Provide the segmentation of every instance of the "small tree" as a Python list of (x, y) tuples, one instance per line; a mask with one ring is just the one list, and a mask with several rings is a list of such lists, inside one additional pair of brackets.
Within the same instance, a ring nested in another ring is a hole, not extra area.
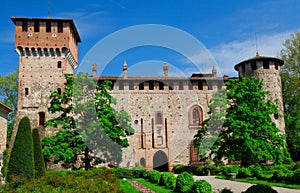
[(8, 178), (9, 181), (11, 176), (24, 176), (28, 179), (30, 179), (34, 177), (34, 168), (33, 147), (33, 143), (31, 131), (30, 122), (28, 117), (23, 117), (19, 123), (17, 132), (14, 144), (13, 145), (8, 165), (8, 170), (7, 172)]
[(38, 128), (34, 128), (32, 132), (33, 143), (34, 157), (35, 175), (35, 177), (41, 177), (45, 175), (46, 171), (45, 167), (44, 158), (42, 153), (42, 149), (40, 141), (40, 137)]

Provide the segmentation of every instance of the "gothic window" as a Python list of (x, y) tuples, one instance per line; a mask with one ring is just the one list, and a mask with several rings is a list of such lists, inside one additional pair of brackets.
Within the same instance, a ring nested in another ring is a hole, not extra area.
[(57, 88), (57, 91), (60, 96), (62, 92), (61, 89), (61, 88)]
[(163, 121), (162, 112), (157, 112), (155, 118), (155, 124), (158, 125), (162, 125), (163, 123)]
[(38, 113), (39, 117), (39, 126), (44, 126), (45, 122), (45, 113), (44, 112), (40, 112)]
[(39, 30), (40, 25), (39, 27), (39, 21), (34, 21), (34, 32), (39, 32), (40, 28)]
[(201, 107), (197, 105), (195, 105), (191, 107), (189, 111), (189, 126), (192, 128), (197, 128), (201, 127), (201, 124), (203, 119), (203, 115)]
[(22, 32), (27, 32), (28, 28), (28, 24), (27, 21), (23, 21), (22, 24)]

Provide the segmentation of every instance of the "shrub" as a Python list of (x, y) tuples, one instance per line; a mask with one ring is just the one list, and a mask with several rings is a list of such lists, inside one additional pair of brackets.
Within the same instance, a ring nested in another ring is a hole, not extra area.
[(227, 176), (228, 176), (228, 173), (233, 173), (238, 174), (238, 171), (239, 167), (237, 166), (225, 166), (221, 167), (221, 169), (222, 175)]
[(290, 178), (289, 182), (293, 184), (300, 184), (300, 168), (296, 170), (295, 170), (292, 176), (290, 176)]
[(177, 174), (183, 172), (183, 169), (184, 165), (180, 164), (178, 164), (173, 167), (173, 172)]
[(151, 170), (153, 171), (150, 171), (146, 174), (148, 174), (148, 179), (152, 182), (158, 184), (159, 184), (161, 176), (161, 173), (160, 172), (156, 170)]
[(33, 145), (34, 159), (35, 173), (35, 177), (40, 177), (44, 176), (46, 172), (44, 158), (42, 152), (42, 148), (41, 146), (39, 133), (38, 128), (34, 128), (32, 132)]
[(220, 193), (234, 193), (231, 189), (225, 188), (221, 190)]
[(192, 192), (195, 193), (212, 193), (212, 188), (211, 186), (207, 181), (203, 180), (196, 180), (194, 183), (193, 187), (192, 188)]
[(168, 189), (175, 190), (176, 186), (176, 180), (177, 180), (176, 176), (172, 175), (173, 176), (170, 175), (167, 180), (167, 182), (166, 186)]
[(117, 177), (121, 179), (126, 178), (130, 179), (131, 178), (144, 178), (148, 175), (146, 175), (146, 170), (144, 169), (135, 169), (119, 168), (113, 168), (112, 170), (116, 175)]
[(8, 176), (8, 180), (10, 180), (12, 175), (20, 176), (24, 176), (28, 179), (30, 179), (34, 177), (34, 167), (33, 148), (33, 144), (31, 131), (30, 122), (28, 117), (23, 117), (19, 123), (17, 132), (15, 140), (12, 149), (8, 165), (7, 176)]
[(171, 176), (175, 176), (170, 172), (164, 172), (160, 174), (162, 175), (161, 176), (159, 184), (163, 186), (167, 186), (168, 180), (168, 178)]
[(245, 178), (253, 176), (252, 175), (251, 171), (247, 168), (242, 167), (240, 168), (239, 168), (237, 176), (237, 178)]
[(191, 174), (187, 172), (184, 172), (180, 173), (177, 177), (176, 182), (176, 186), (175, 191), (182, 193), (190, 192), (191, 189), (194, 183), (194, 180), (192, 174)]
[(267, 185), (263, 185), (257, 184), (259, 185), (254, 185), (250, 187), (244, 192), (242, 193), (279, 193), (271, 187)]

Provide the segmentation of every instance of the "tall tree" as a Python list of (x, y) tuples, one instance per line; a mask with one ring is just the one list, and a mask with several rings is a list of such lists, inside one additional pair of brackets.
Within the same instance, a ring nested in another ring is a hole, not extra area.
[(20, 121), (18, 127), (18, 128), (16, 136), (11, 152), (10, 159), (9, 159), (7, 175), (9, 181), (14, 175), (17, 176), (23, 176), (27, 178), (28, 179), (30, 179), (34, 177), (34, 166), (33, 147), (33, 143), (31, 131), (30, 122), (28, 117), (23, 117)]
[[(56, 128), (62, 127), (62, 130), (58, 131), (55, 137), (44, 138), (42, 142), (44, 146), (44, 154), (48, 159), (53, 153), (57, 162), (61, 160), (73, 164), (78, 160), (78, 156), (84, 152), (85, 162), (85, 169), (88, 169), (90, 161), (89, 152), (92, 150), (95, 155), (100, 156), (103, 160), (120, 161), (121, 147), (128, 147), (129, 145), (126, 136), (133, 134), (133, 129), (130, 124), (130, 116), (124, 111), (117, 111), (111, 107), (115, 103), (115, 99), (108, 93), (111, 88), (110, 82), (106, 81), (98, 86), (92, 79), (83, 74), (79, 73), (75, 78), (70, 75), (66, 75), (67, 81), (65, 91), (61, 94), (55, 92), (50, 95), (51, 104), (49, 111), (53, 113), (62, 113), (57, 118), (47, 121), (46, 125)], [(117, 156), (117, 160), (113, 159)]]
[(284, 61), (284, 64), (281, 69), (282, 89), (284, 105), (284, 109), (286, 126), (287, 140), (288, 146), (291, 156), (294, 161), (300, 161), (300, 99), (299, 101), (300, 95), (300, 87), (299, 89), (300, 81), (300, 32), (294, 32), (289, 39), (285, 40), (283, 44), (285, 48), (281, 50), (281, 57)]
[[(212, 111), (223, 112), (219, 110), (224, 108), (224, 104), (228, 106), (226, 115), (224, 117), (224, 125), (220, 129), (219, 133), (211, 147), (210, 151), (206, 153), (213, 157), (216, 163), (221, 163), (224, 158), (229, 161), (241, 161), (242, 166), (247, 166), (253, 164), (259, 164), (266, 161), (272, 161), (279, 163), (289, 158), (284, 139), (284, 135), (279, 134), (279, 130), (271, 118), (272, 114), (278, 113), (278, 107), (270, 100), (266, 101), (265, 97), (268, 92), (262, 89), (263, 84), (261, 80), (255, 77), (246, 78), (241, 77), (238, 79), (232, 79), (225, 83), (226, 87), (226, 95), (220, 94), (225, 92), (221, 90), (213, 97), (210, 109)], [(209, 138), (207, 125), (204, 125), (203, 131), (199, 131), (195, 138), (194, 142), (200, 146), (200, 149), (203, 144), (202, 140), (206, 137)], [(225, 103), (220, 100), (220, 96), (226, 97), (227, 101)], [(221, 116), (216, 116), (218, 120), (222, 120)]]

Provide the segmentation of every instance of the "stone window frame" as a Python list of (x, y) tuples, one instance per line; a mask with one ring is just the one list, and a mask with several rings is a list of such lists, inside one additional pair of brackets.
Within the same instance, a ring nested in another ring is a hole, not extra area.
[(189, 128), (192, 128), (199, 129), (203, 126), (201, 125), (203, 121), (203, 112), (202, 108), (198, 105), (192, 105), (194, 106), (190, 107), (188, 114), (189, 122)]

